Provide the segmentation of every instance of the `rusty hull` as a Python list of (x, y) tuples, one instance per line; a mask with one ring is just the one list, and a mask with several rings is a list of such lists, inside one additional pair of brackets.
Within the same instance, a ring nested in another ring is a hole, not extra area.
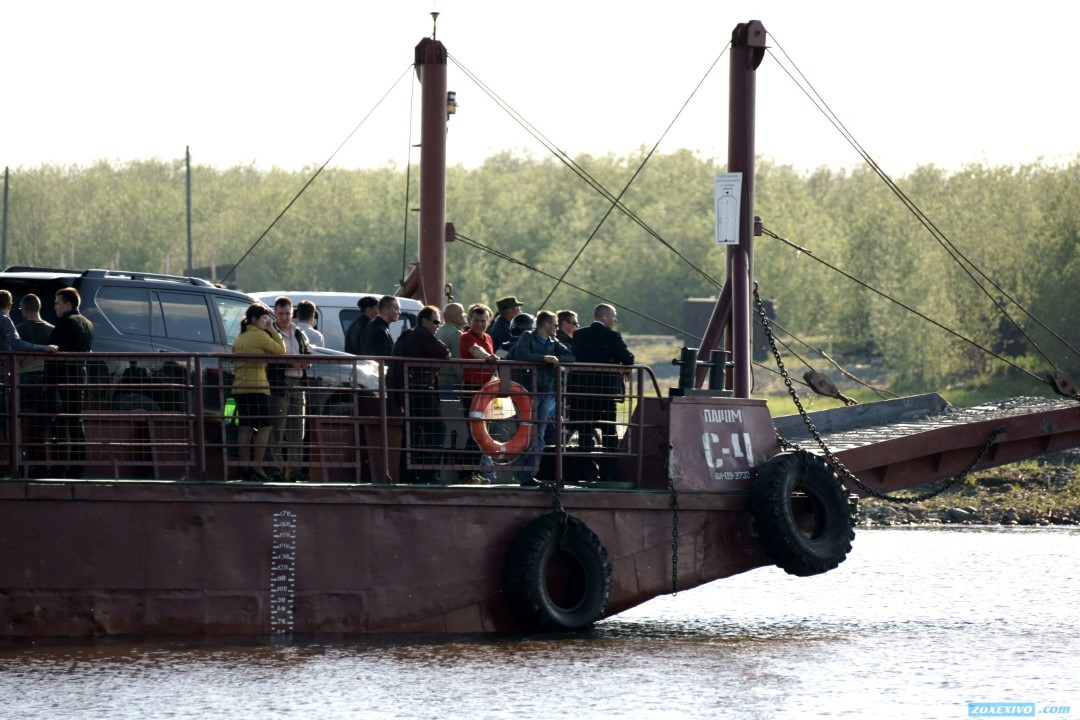
[[(552, 496), (542, 490), (429, 488), (375, 486), (241, 487), (234, 484), (115, 481), (7, 481), (0, 483), (0, 547), (3, 551), (0, 603), (0, 634), (9, 638), (131, 636), (269, 636), (283, 634), (517, 631), (501, 597), (501, 568), (513, 538), (530, 521), (549, 510)], [(624, 610), (671, 590), (672, 512), (666, 491), (564, 491), (565, 508), (595, 531), (611, 555), (614, 580), (608, 613)], [(743, 494), (689, 495), (680, 498), (679, 586), (680, 590), (769, 563), (751, 535), (747, 499)]]

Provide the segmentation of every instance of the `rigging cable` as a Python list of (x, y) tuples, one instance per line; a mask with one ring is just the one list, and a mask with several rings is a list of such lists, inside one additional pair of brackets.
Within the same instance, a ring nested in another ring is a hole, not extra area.
[[(622, 203), (620, 199), (628, 187), (629, 182), (617, 198), (614, 195), (478, 78), (455, 57), (450, 56), (456, 66), (517, 123), (582, 180), (617, 207), (651, 236), (674, 253), (716, 289), (721, 290), (722, 284), (667, 242), (662, 236)], [(558, 278), (516, 259), (475, 242), (475, 247), (558, 281), (540, 306), (546, 304), (560, 284), (564, 284), (693, 339), (701, 340), (700, 336), (680, 330), (649, 316), (566, 282), (565, 276), (599, 229), (599, 225), (577, 254), (563, 275)], [(657, 142), (650, 156), (656, 149), (730, 47), (729, 43), (712, 63)], [(817, 351), (847, 377), (855, 382), (871, 389), (881, 397), (883, 392), (851, 374), (825, 353)], [(783, 330), (803, 344), (809, 346), (787, 329)], [(794, 356), (799, 357), (785, 344), (784, 345)], [(771, 369), (758, 363), (753, 363), (767, 370)], [(803, 359), (804, 364), (812, 370), (812, 366)], [(644, 165), (644, 161), (634, 176), (638, 174)], [(610, 207), (604, 218), (612, 212)], [(466, 239), (466, 244), (473, 242)]]
[[(627, 217), (638, 225), (649, 235), (673, 252), (707, 281), (719, 290), (722, 286), (706, 272), (668, 243), (664, 238), (621, 202), (620, 198), (625, 192), (630, 183), (617, 198), (565, 152), (559, 148), (523, 117), (461, 63), (458, 59), (451, 55), (450, 58), (456, 66), (516, 122), (538, 141), (554, 156), (587, 184), (616, 207)], [(726, 46), (723, 52), (716, 58), (705, 75), (695, 88), (692, 98), (727, 50)], [(577, 260), (584, 248), (581, 249), (571, 265)], [(544, 302), (554, 293), (554, 288)], [(610, 210), (604, 215), (605, 219), (610, 214)], [(560, 283), (565, 284), (561, 278), (555, 287)], [(640, 172), (640, 166), (634, 176)]]
[(995, 281), (987, 275), (973, 262), (948, 238), (880, 167), (843, 124), (805, 76), (776, 39), (775, 35), (771, 35), (772, 40), (811, 92), (807, 91), (776, 56), (769, 50), (780, 67), (845, 139), (925, 228), (945, 251), (964, 271), (972, 281), (1048, 363), (1056, 369), (1057, 367), (1041, 348), (1003, 307), (997, 302), (986, 288), (972, 273), (969, 267), (979, 274), (1007, 299), (1041, 327), (1074, 353), (1080, 354), (1070, 343), (1036, 317)]
[[(540, 305), (542, 306), (547, 303), (588, 246), (596, 236), (607, 219), (615, 208), (622, 205), (621, 200), (632, 184), (643, 170), (645, 165), (651, 158), (691, 101), (711, 74), (713, 70), (730, 47), (730, 40), (704, 74), (650, 150), (627, 181), (617, 197), (611, 198), (609, 192), (604, 189), (611, 202), (609, 207), (551, 290)], [(657, 235), (654, 236), (666, 246), (674, 251), (673, 247)], [(710, 277), (708, 277), (718, 289), (720, 285)], [(696, 267), (690, 262), (691, 267)], [(683, 256), (676, 251), (679, 256)]]
[[(610, 304), (618, 308), (668, 329), (676, 333), (700, 340), (701, 338), (692, 334), (688, 333), (661, 320), (616, 302), (599, 294), (569, 283), (565, 283), (568, 287), (596, 298), (602, 302)], [(455, 239), (470, 247), (486, 252), (506, 261), (520, 266), (550, 279), (557, 279), (553, 275), (525, 262), (456, 232)]]
[[(568, 287), (598, 299), (636, 316), (655, 323), (674, 332), (695, 340), (702, 340), (700, 336), (673, 326), (653, 317), (581, 287), (568, 282), (564, 282)], [(493, 255), (508, 262), (519, 265), (532, 271), (554, 280), (555, 276), (527, 263), (481, 243), (459, 233), (455, 233), (455, 239), (467, 246)], [(773, 374), (781, 375), (777, 369), (752, 360), (752, 364)], [(809, 384), (791, 377), (791, 381), (809, 388)]]
[[(770, 319), (770, 324), (775, 328), (789, 335), (797, 342), (813, 352), (817, 353), (840, 372), (844, 376), (850, 380), (872, 391), (882, 399), (887, 399), (887, 395), (897, 399), (899, 395), (886, 390), (884, 391), (860, 379), (842, 366), (821, 348), (815, 348), (787, 329), (774, 319)], [(817, 370), (791, 349), (788, 344), (778, 337), (774, 337), (775, 341), (782, 345), (788, 352), (812, 370)]]
[[(558, 278), (535, 267), (458, 234), (457, 238), (472, 246), (550, 278), (556, 280), (556, 285), (540, 305), (541, 307), (548, 302), (561, 283), (690, 338), (700, 340), (700, 336), (685, 332), (659, 320), (565, 281), (565, 277), (611, 212), (616, 207), (648, 234), (674, 253), (718, 291), (722, 289), (722, 284), (667, 242), (664, 238), (621, 202), (621, 198), (678, 119), (730, 47), (730, 42), (715, 59), (630, 180), (617, 197), (563, 151), (452, 55), (447, 55), (457, 67), (515, 121), (554, 156), (603, 197), (611, 202), (611, 206), (589, 238), (575, 256), (567, 270)], [(881, 397), (880, 390), (859, 379), (843, 368), (824, 352), (817, 351), (848, 378), (873, 390)], [(807, 345), (790, 331), (784, 330), (801, 343)], [(773, 370), (759, 363), (752, 363), (767, 370)], [(792, 355), (799, 356), (788, 348)], [(804, 359), (804, 364), (813, 369)]]
[(798, 245), (763, 226), (762, 233), (767, 236), (779, 241), (804, 254), (848, 279), (921, 318), (931, 324), (1021, 372), (1041, 383), (1048, 384), (1047, 380), (1036, 375), (1008, 359), (968, 338), (906, 304), (890, 296), (822, 259), (804, 247)]
[(339, 145), (327, 159), (313, 174), (305, 183), (296, 194), (252, 244), (242, 256), (222, 278), (222, 283), (233, 275), (239, 266), (268, 234), (277, 223), (321, 173), (344, 146), (358, 131), (407, 74), (412, 70), (414, 66), (410, 64), (401, 75), (394, 82), (390, 87)]

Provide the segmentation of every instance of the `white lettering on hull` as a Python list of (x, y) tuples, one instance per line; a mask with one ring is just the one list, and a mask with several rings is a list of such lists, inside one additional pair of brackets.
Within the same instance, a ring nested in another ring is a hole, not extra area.
[[(754, 464), (752, 443), (750, 433), (746, 432), (737, 432), (717, 433), (705, 431), (701, 436), (706, 466), (717, 470), (724, 467), (726, 456), (737, 462), (731, 462), (732, 466), (753, 468)], [(721, 441), (722, 436), (726, 441)]]
[(708, 408), (702, 410), (702, 414), (704, 422), (709, 423), (742, 423), (741, 409), (724, 409)]

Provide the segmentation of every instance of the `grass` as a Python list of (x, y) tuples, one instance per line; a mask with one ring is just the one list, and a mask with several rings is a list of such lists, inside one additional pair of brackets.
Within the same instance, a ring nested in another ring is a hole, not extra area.
[[(980, 523), (993, 523), (1007, 521), (1012, 512), (1014, 525), (1017, 520), (1022, 524), (1075, 524), (1080, 521), (1080, 466), (1061, 463), (1043, 463), (1036, 460), (1026, 460), (1008, 465), (972, 473), (963, 483), (938, 496), (900, 509), (922, 512), (926, 518), (942, 517), (952, 508), (967, 508), (975, 511)], [(877, 499), (865, 498), (860, 501), (860, 514), (873, 518), (879, 509), (889, 504)]]

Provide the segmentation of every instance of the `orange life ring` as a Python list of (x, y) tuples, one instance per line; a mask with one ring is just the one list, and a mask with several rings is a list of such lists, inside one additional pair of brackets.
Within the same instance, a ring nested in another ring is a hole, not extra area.
[[(516, 456), (529, 449), (531, 443), (533, 426), (527, 422), (520, 422), (517, 431), (511, 439), (505, 443), (500, 443), (493, 439), (487, 429), (486, 417), (490, 417), (488, 410), (496, 398), (504, 396), (500, 379), (493, 379), (483, 386), (473, 398), (469, 413), (471, 434), (480, 450), (495, 460), (503, 463), (512, 461)], [(525, 389), (518, 383), (510, 382), (510, 397), (520, 418), (531, 419), (531, 401)]]

